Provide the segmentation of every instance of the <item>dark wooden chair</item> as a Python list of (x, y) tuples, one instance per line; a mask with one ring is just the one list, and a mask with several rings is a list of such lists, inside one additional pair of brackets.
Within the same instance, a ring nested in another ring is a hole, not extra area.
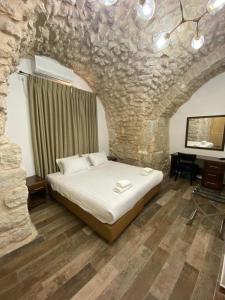
[(196, 180), (196, 176), (198, 172), (198, 166), (196, 163), (195, 165), (196, 155), (190, 154), (180, 153), (179, 151), (178, 155), (175, 173), (175, 180), (177, 180), (178, 176), (183, 176), (184, 173), (188, 173), (190, 176), (190, 184), (192, 185), (193, 180)]

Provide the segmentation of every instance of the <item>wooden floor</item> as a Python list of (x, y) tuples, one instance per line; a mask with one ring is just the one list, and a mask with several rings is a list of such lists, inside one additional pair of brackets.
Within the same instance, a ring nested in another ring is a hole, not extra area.
[(176, 182), (170, 182), (165, 186), (160, 195), (153, 200), (113, 245), (109, 245), (100, 238), (79, 220), (58, 204), (50, 201), (34, 209), (31, 213), (31, 217), (40, 235), (35, 241), (0, 260), (0, 299), (50, 299), (109, 300), (113, 299), (134, 300), (186, 300), (190, 299), (197, 300), (220, 300), (225, 299), (223, 292), (218, 287), (218, 277), (221, 266), (221, 260), (224, 244), (218, 237), (217, 229), (198, 216), (192, 226), (187, 226), (186, 221), (192, 210), (191, 189), (187, 182), (180, 181)]

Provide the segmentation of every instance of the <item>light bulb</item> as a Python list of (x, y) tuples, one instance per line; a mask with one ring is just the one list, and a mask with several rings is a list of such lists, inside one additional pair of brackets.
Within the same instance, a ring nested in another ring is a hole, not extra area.
[(99, 0), (100, 3), (106, 6), (110, 6), (115, 4), (118, 0)]
[(144, 4), (138, 4), (137, 7), (137, 13), (138, 17), (139, 17), (144, 20), (149, 20), (153, 17), (155, 10), (155, 1), (153, 0), (146, 0)]
[(197, 50), (199, 49), (204, 45), (205, 39), (203, 35), (199, 36), (195, 36), (192, 40), (192, 43), (191, 44), (193, 49)]
[(209, 0), (207, 4), (207, 9), (210, 14), (214, 15), (225, 6), (225, 0)]
[(153, 40), (155, 44), (157, 50), (159, 50), (159, 51), (164, 49), (168, 47), (170, 42), (170, 34), (166, 32), (162, 32), (154, 36)]

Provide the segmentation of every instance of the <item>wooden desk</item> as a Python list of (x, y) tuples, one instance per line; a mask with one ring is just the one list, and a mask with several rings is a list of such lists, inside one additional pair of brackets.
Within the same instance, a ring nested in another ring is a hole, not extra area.
[[(222, 189), (225, 169), (225, 160), (220, 160), (219, 158), (207, 156), (197, 155), (196, 158), (196, 162), (202, 164), (201, 169), (202, 181), (202, 185), (206, 187), (211, 188), (218, 190)], [(171, 162), (170, 173), (170, 177), (174, 177), (177, 164), (178, 153), (173, 153), (175, 154), (171, 154)]]

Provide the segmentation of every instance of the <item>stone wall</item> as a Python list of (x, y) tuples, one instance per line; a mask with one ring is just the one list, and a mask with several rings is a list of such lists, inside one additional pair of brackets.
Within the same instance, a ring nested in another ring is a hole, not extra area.
[[(199, 52), (193, 51), (190, 44), (195, 28), (194, 24), (185, 24), (172, 35), (171, 46), (163, 52), (155, 53), (152, 41), (153, 35), (160, 31), (169, 30), (180, 21), (179, 1), (169, 0), (157, 1), (157, 9), (154, 19), (148, 23), (142, 23), (135, 18), (134, 11), (135, 0), (118, 1), (118, 5), (106, 8), (99, 5), (97, 1), (89, 0), (5, 0), (0, 2), (0, 165), (0, 255), (12, 250), (29, 241), (35, 236), (36, 232), (30, 221), (26, 206), (27, 193), (25, 185), (25, 173), (20, 168), (20, 150), (4, 136), (7, 112), (5, 98), (9, 73), (14, 72), (20, 58), (28, 55), (41, 54), (54, 58), (69, 67), (86, 80), (101, 99), (105, 107), (110, 139), (110, 150), (125, 162), (155, 167), (167, 172), (168, 168), (168, 131), (169, 119), (184, 102), (203, 84), (210, 78), (224, 70), (225, 60), (225, 24), (224, 11), (219, 12), (216, 17), (206, 15), (200, 23), (200, 31), (206, 35), (206, 44)], [(195, 18), (205, 11), (205, 1), (191, 0), (185, 3), (184, 13), (186, 18)]]
[(0, 46), (0, 256), (17, 248), (36, 238), (37, 232), (31, 222), (27, 206), (27, 200), (28, 192), (25, 184), (26, 172), (20, 167), (21, 161), (21, 152), (19, 146), (12, 144), (4, 134), (7, 117), (7, 112), (5, 98), (7, 94), (8, 76), (14, 71), (22, 52), (27, 50), (20, 48), (25, 40), (28, 33), (28, 18), (33, 12), (33, 6), (29, 4), (25, 7), (23, 1), (4, 1), (4, 4), (0, 4), (0, 37), (1, 41)]

